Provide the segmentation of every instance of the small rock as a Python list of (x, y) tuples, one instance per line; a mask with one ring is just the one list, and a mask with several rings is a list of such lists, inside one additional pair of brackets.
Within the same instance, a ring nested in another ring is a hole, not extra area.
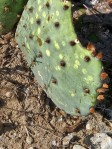
[(58, 120), (58, 122), (62, 122), (63, 120), (63, 116), (61, 115)]
[(27, 149), (34, 149), (34, 147), (30, 147)]
[(100, 0), (85, 0), (85, 2), (84, 0), (85, 4), (90, 5), (95, 5), (100, 2), (98, 1)]
[(88, 122), (86, 125), (86, 130), (91, 130), (91, 124)]
[(74, 144), (73, 149), (87, 149), (85, 148), (80, 145), (75, 145)]
[(21, 138), (23, 136), (20, 134), (18, 134), (18, 138)]
[(96, 134), (92, 137), (91, 138), (90, 140), (92, 144), (92, 148), (93, 147), (96, 149), (112, 149), (112, 138), (107, 135), (108, 134), (102, 133), (98, 133)]
[(9, 98), (10, 98), (12, 93), (10, 92), (6, 92), (6, 97)]
[(28, 145), (29, 143), (29, 145), (33, 143), (33, 138), (29, 136), (27, 136), (26, 141)]
[(14, 132), (13, 137), (16, 137), (18, 135), (15, 133)]
[(65, 137), (63, 139), (63, 144), (64, 146), (69, 145), (70, 140), (75, 136), (73, 135), (75, 134), (71, 133), (69, 134)]
[(53, 140), (52, 143), (53, 146), (56, 146), (57, 145), (56, 140)]

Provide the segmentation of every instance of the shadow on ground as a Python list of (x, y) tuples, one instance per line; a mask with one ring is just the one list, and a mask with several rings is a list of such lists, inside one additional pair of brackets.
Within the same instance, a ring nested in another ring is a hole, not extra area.
[[(96, 106), (96, 110), (100, 112), (102, 114), (107, 118), (112, 120), (112, 13), (105, 14), (99, 13), (87, 15), (85, 13), (84, 7), (82, 6), (78, 6), (80, 7), (72, 7), (72, 15), (74, 27), (74, 31), (76, 32), (77, 36), (83, 47), (87, 48), (88, 43), (92, 43), (95, 47), (96, 53), (97, 53), (101, 52), (103, 56), (101, 60), (102, 63), (104, 68), (104, 71), (108, 73), (109, 76), (110, 77), (103, 81), (103, 83), (109, 84), (109, 89), (105, 94), (105, 100), (101, 103), (100, 103)], [(75, 14), (75, 12), (76, 11), (79, 13)]]

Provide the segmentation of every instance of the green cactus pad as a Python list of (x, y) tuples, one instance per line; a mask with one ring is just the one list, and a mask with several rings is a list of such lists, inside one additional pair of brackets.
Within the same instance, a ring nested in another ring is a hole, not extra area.
[(82, 47), (80, 43), (77, 39), (77, 36), (74, 29), (72, 22), (71, 6), (71, 2), (67, 2), (60, 0), (36, 0), (34, 1), (29, 1), (24, 11), (17, 29), (16, 38), (20, 48), (22, 49), (25, 55), (26, 59), (32, 70), (38, 82), (43, 88), (47, 94), (53, 101), (58, 107), (64, 110), (68, 113), (74, 115), (86, 115), (89, 113), (89, 109), (96, 104), (96, 99), (97, 95), (96, 90), (101, 84), (99, 75), (101, 71), (102, 67), (101, 63), (97, 58), (93, 57), (89, 51)]
[(23, 9), (25, 4), (26, 4), (27, 0), (0, 0), (0, 35), (8, 32), (11, 31), (15, 24), (19, 19), (21, 13)]

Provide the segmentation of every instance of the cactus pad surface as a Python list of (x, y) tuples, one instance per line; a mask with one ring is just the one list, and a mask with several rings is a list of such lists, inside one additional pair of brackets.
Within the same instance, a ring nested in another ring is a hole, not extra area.
[(23, 9), (25, 4), (26, 4), (27, 0), (0, 0), (0, 34), (3, 34), (8, 32), (11, 31), (15, 24), (19, 20), (20, 16), (21, 13)]
[(29, 1), (24, 11), (17, 29), (16, 34), (16, 39), (22, 51), (23, 51), (27, 61), (33, 72), (38, 82), (48, 95), (58, 107), (64, 110), (68, 113), (74, 115), (88, 115), (90, 108), (96, 104), (97, 92), (96, 93), (97, 88), (101, 86), (100, 77), (100, 73), (102, 69), (102, 64), (97, 58), (92, 56), (92, 53), (83, 47), (77, 38), (72, 22), (71, 6), (71, 2), (67, 2), (62, 0), (34, 0), (33, 2), (30, 0)]

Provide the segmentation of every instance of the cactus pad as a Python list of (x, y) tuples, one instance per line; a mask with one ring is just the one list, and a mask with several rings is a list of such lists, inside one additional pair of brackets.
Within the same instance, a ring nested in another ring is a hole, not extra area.
[(24, 11), (17, 29), (16, 35), (16, 39), (20, 47), (23, 51), (25, 55), (26, 59), (32, 70), (38, 82), (43, 88), (47, 94), (59, 108), (64, 109), (68, 113), (74, 115), (86, 115), (89, 113), (89, 109), (96, 104), (97, 93), (96, 92), (97, 88), (101, 86), (100, 78), (99, 75), (101, 71), (102, 67), (101, 63), (97, 58), (93, 57), (91, 52), (84, 48), (78, 40), (72, 22), (71, 6), (71, 2), (66, 2), (62, 0), (37, 0), (33, 1), (29, 0), (25, 10)]
[(0, 34), (3, 34), (8, 32), (11, 31), (15, 24), (16, 22), (17, 24), (17, 22), (20, 17), (20, 15), (23, 9), (25, 4), (26, 4), (27, 0), (0, 0)]

